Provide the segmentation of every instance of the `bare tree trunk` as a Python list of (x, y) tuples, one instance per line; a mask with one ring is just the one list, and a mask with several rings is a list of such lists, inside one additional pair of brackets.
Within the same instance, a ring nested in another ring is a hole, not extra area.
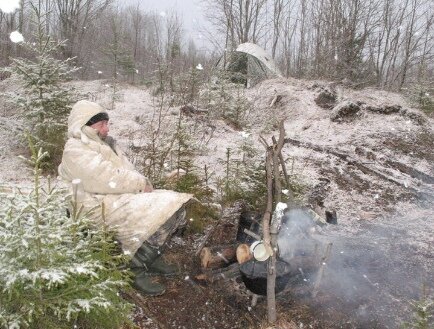
[(272, 53), (273, 60), (276, 56), (276, 50), (280, 36), (281, 30), (281, 20), (282, 12), (284, 8), (284, 5), (283, 0), (274, 0), (273, 7), (273, 32)]
[(301, 11), (299, 19), (300, 23), (300, 38), (298, 51), (297, 66), (296, 68), (297, 72), (297, 76), (299, 77), (303, 76), (304, 72), (304, 62), (305, 56), (307, 57), (305, 46), (306, 21), (307, 11), (307, 2), (303, 1), (302, 0), (301, 7)]

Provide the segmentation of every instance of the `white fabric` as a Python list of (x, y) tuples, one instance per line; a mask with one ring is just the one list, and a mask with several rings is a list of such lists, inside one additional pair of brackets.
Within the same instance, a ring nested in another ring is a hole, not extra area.
[[(151, 184), (147, 178), (134, 169), (134, 167), (117, 147), (113, 146), (116, 152), (107, 144), (101, 140), (94, 129), (84, 125), (91, 117), (105, 110), (97, 104), (86, 101), (80, 101), (74, 105), (68, 120), (68, 140), (65, 146), (61, 163), (59, 167), (59, 176), (71, 187), (71, 191), (79, 206), (83, 206), (84, 212), (94, 209), (91, 213), (91, 218), (101, 225), (105, 224), (115, 230), (117, 239), (121, 242), (123, 250), (133, 255), (144, 241), (154, 233), (162, 225), (181, 207), (192, 198), (192, 194), (178, 193), (173, 191), (159, 190), (149, 193), (142, 193), (146, 186)], [(101, 215), (104, 208), (104, 216)]]
[(238, 52), (242, 52), (250, 55), (256, 58), (268, 68), (271, 72), (275, 74), (279, 77), (283, 77), (280, 71), (271, 56), (266, 53), (265, 50), (256, 44), (252, 43), (243, 43), (238, 46), (236, 50)]

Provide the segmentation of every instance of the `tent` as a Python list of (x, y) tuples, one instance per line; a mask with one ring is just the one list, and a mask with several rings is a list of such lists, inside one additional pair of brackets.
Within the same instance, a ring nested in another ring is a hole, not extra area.
[(243, 43), (236, 48), (235, 52), (231, 54), (230, 58), (224, 63), (223, 57), (218, 60), (217, 67), (221, 67), (224, 65), (225, 70), (235, 73), (239, 73), (238, 77), (232, 78), (239, 82), (244, 82), (248, 88), (265, 79), (273, 77), (282, 77), (281, 73), (271, 56), (267, 54), (265, 50), (256, 44), (252, 43)]

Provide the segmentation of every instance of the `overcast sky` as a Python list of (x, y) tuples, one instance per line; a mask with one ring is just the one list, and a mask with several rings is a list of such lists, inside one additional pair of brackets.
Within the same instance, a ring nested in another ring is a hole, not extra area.
[(163, 15), (171, 11), (176, 11), (182, 19), (183, 23), (183, 28), (187, 39), (186, 43), (190, 37), (194, 40), (198, 48), (206, 47), (210, 47), (210, 43), (206, 39), (203, 34), (204, 27), (210, 30), (210, 25), (207, 23), (203, 13), (203, 5), (200, 0), (132, 0), (122, 1), (122, 2), (130, 4), (135, 4), (139, 3), (142, 9), (146, 11), (155, 11)]

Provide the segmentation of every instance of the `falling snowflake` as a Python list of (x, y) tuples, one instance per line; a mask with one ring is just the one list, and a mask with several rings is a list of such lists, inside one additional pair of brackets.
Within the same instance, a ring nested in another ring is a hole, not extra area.
[(19, 32), (18, 31), (14, 31), (10, 33), (10, 40), (14, 43), (19, 43), (24, 41), (23, 35)]
[(7, 14), (12, 13), (19, 8), (20, 8), (20, 0), (0, 0), (0, 10), (5, 13)]
[(203, 70), (203, 66), (199, 63), (196, 67), (197, 70)]
[(166, 16), (166, 12), (162, 11), (159, 13), (161, 17), (165, 17)]
[(100, 74), (104, 73), (101, 71), (96, 72), (99, 74)]
[(110, 181), (109, 184), (110, 188), (114, 188), (112, 189), (116, 188), (117, 185), (116, 182)]
[(81, 273), (86, 273), (86, 269), (82, 266), (79, 265), (79, 267), (78, 265), (75, 269), (76, 272), (80, 274)]
[(241, 134), (240, 135), (244, 138), (248, 138), (251, 134), (243, 131), (239, 133)]
[(81, 183), (81, 179), (77, 178), (78, 179), (73, 179), (72, 182), (73, 185), (77, 185)]
[(286, 189), (282, 190), (282, 192), (283, 194), (288, 196), (289, 194), (289, 190), (287, 189)]

